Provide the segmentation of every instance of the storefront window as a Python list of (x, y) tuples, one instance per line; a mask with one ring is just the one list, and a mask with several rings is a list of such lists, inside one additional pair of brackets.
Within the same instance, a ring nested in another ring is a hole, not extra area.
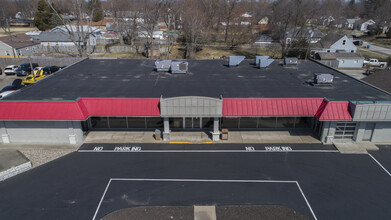
[(258, 127), (259, 128), (275, 128), (276, 126), (276, 117), (261, 117), (263, 118), (259, 118)]
[(310, 128), (312, 124), (311, 125), (312, 121), (312, 118), (310, 117), (297, 117), (296, 120), (295, 124), (295, 128)]
[(253, 129), (257, 128), (257, 118), (253, 117), (255, 118), (247, 117), (242, 117), (244, 118), (240, 118), (240, 128), (243, 129)]
[(277, 120), (276, 127), (279, 128), (294, 128), (295, 118), (293, 117), (278, 117)]
[(122, 129), (127, 128), (127, 126), (126, 117), (110, 117), (109, 120), (110, 128), (117, 129), (115, 128)]
[(92, 128), (97, 128), (99, 129), (108, 128), (108, 122), (107, 117), (93, 117), (92, 116), (91, 121)]
[(235, 129), (239, 128), (239, 118), (221, 118), (221, 128), (237, 128)]
[(163, 128), (164, 125), (163, 118), (146, 118), (147, 122), (147, 128)]
[(213, 124), (214, 118), (202, 118), (202, 128), (213, 128)]
[(177, 129), (179, 129), (183, 128), (183, 118), (170, 118), (170, 128)]
[(144, 117), (136, 118), (138, 117), (129, 117), (127, 118), (128, 120), (128, 128), (146, 128), (146, 124), (145, 119)]

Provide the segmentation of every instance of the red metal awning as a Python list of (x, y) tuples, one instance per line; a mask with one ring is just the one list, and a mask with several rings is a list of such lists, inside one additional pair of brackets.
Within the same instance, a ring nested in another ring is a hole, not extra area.
[(160, 99), (158, 98), (149, 99), (125, 98), (83, 98), (78, 101), (82, 111), (87, 111), (89, 116), (123, 116), (146, 117), (160, 117), (160, 113), (159, 106)]
[(61, 120), (85, 120), (85, 115), (80, 110), (77, 102), (71, 101), (0, 101), (0, 120), (54, 120), (52, 121)]
[(91, 116), (124, 116), (147, 117), (160, 116), (159, 105), (159, 99), (121, 99), (99, 98), (82, 98), (77, 101), (0, 101), (0, 120), (42, 120), (65, 121), (78, 121), (85, 120)]
[(349, 111), (349, 102), (330, 102), (326, 100), (324, 100), (319, 108), (319, 109), (315, 116), (321, 121), (352, 121), (352, 117)]
[(318, 110), (323, 100), (323, 98), (257, 98), (245, 99), (247, 98), (224, 98), (223, 101), (223, 117), (269, 117), (273, 116), (278, 117), (313, 117)]

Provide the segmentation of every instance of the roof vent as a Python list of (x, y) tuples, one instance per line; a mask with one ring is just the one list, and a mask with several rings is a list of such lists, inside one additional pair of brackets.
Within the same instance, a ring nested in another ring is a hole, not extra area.
[(274, 59), (269, 59), (269, 56), (261, 56), (259, 60), (259, 68), (264, 68), (268, 67), (272, 62), (273, 64)]
[(285, 57), (284, 60), (284, 65), (297, 65), (298, 63), (298, 58), (294, 57)]
[(229, 56), (229, 67), (239, 66), (239, 65), (245, 58), (245, 56)]
[(184, 61), (175, 61), (171, 63), (171, 73), (176, 74), (184, 74), (188, 72), (188, 62)]
[(321, 73), (317, 74), (317, 72), (314, 77), (314, 84), (321, 85), (329, 85), (333, 83), (333, 79), (335, 77), (331, 74), (325, 73)]
[(155, 67), (156, 71), (161, 72), (168, 72), (170, 69), (172, 62), (171, 60), (156, 60), (155, 63)]
[(256, 56), (255, 59), (255, 65), (258, 66), (260, 62), (261, 59), (267, 59), (270, 57), (268, 56)]

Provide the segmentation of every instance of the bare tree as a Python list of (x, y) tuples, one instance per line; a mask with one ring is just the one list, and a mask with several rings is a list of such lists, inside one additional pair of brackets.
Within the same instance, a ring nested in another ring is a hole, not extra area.
[(194, 58), (199, 43), (201, 42), (202, 38), (202, 33), (201, 31), (204, 26), (204, 20), (203, 13), (198, 9), (196, 4), (196, 0), (190, 0), (187, 2), (188, 6), (184, 9), (183, 16), (183, 30), (184, 34), (186, 51), (185, 56), (187, 58)]
[(225, 24), (224, 28), (224, 32), (225, 38), (224, 36), (224, 41), (227, 42), (231, 26), (238, 25), (233, 22), (236, 8), (238, 4), (239, 0), (222, 0), (221, 2), (222, 8), (221, 8), (224, 19), (224, 24)]
[(93, 16), (94, 10), (89, 9), (86, 1), (82, 0), (69, 0), (70, 8), (70, 12), (76, 19), (72, 22), (68, 19), (64, 18), (55, 8), (52, 0), (46, 0), (48, 4), (52, 9), (63, 25), (64, 29), (66, 30), (70, 40), (73, 42), (76, 47), (78, 52), (78, 56), (82, 57), (89, 56), (88, 52), (89, 40), (93, 30), (91, 26), (91, 21)]
[[(10, 11), (6, 10), (3, 9), (10, 4), (9, 3), (9, 2), (5, 0), (0, 0), (0, 5), (2, 5), (1, 12), (0, 24), (3, 31), (9, 36), (11, 44), (13, 42), (13, 38), (12, 33), (10, 26), (10, 18), (11, 16)], [(14, 48), (12, 48), (13, 57), (16, 58), (16, 56)]]

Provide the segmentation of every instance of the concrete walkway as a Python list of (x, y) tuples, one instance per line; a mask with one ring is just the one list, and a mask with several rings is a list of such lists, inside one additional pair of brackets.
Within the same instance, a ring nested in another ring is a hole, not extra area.
[(348, 141), (340, 142), (336, 141), (333, 143), (338, 150), (339, 150), (341, 154), (366, 154), (368, 153), (367, 150), (379, 150), (379, 148), (374, 144), (370, 142), (361, 142), (357, 143), (352, 141)]
[[(230, 131), (228, 140), (221, 140), (213, 143), (320, 143), (320, 141), (312, 131), (308, 130), (303, 130), (301, 131)], [(141, 131), (93, 131), (89, 133), (84, 142), (87, 143), (168, 143), (161, 140), (159, 141), (154, 139), (154, 133), (151, 131), (139, 132)], [(211, 135), (209, 132), (196, 131), (182, 132), (177, 132), (173, 131), (171, 134), (171, 138), (170, 142), (176, 142), (199, 143), (212, 142)]]

